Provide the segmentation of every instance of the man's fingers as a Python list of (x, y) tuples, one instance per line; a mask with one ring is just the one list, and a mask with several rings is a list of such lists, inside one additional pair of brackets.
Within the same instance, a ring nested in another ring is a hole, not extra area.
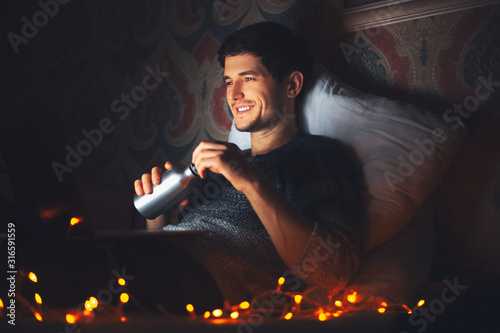
[(192, 160), (201, 178), (205, 178), (206, 174), (206, 169), (208, 169), (215, 173), (221, 173), (227, 178), (229, 169), (227, 168), (230, 161), (241, 161), (244, 155), (236, 145), (230, 143), (217, 141), (202, 141), (196, 148), (193, 153)]
[(161, 180), (162, 169), (159, 167), (154, 167), (152, 170), (151, 176), (152, 182), (153, 185), (157, 185), (160, 184)]
[(145, 194), (151, 194), (152, 192), (152, 186), (151, 179), (151, 175), (146, 173), (147, 174), (143, 174), (141, 180), (142, 180), (143, 188)]
[[(197, 155), (193, 162), (199, 175), (202, 179), (205, 178), (206, 174), (206, 168), (210, 169), (212, 167), (211, 166), (205, 151), (205, 153)], [(211, 171), (215, 172), (215, 169)]]
[(193, 152), (193, 157), (199, 154), (204, 151), (211, 150), (222, 151), (227, 150), (228, 146), (227, 144), (219, 143), (217, 142), (203, 141), (198, 144), (198, 145)]
[(143, 195), (144, 195), (144, 189), (143, 191), (142, 181), (138, 179), (134, 181), (134, 187), (136, 194), (140, 196)]
[[(134, 188), (137, 195), (152, 194), (152, 185), (159, 185), (161, 182), (161, 176), (164, 170), (160, 167), (154, 167), (151, 172), (151, 174), (146, 173), (141, 176), (141, 179), (137, 179), (134, 183)], [(172, 165), (168, 160), (165, 164), (165, 168), (168, 172), (172, 167)]]
[(214, 172), (218, 173), (217, 169), (218, 170), (221, 168), (223, 161), (227, 159), (228, 153), (224, 150), (209, 148), (205, 147), (194, 154), (193, 152), (193, 157), (192, 161), (195, 165), (197, 170), (202, 178), (204, 177), (205, 173), (205, 168), (207, 168)]

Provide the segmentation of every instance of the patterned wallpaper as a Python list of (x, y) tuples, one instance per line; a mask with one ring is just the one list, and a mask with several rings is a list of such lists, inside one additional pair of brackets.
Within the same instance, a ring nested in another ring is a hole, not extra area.
[[(494, 78), (500, 76), (498, 61), (499, 29), (499, 7), (490, 6), (428, 17), (361, 31), (337, 37), (333, 41), (329, 57), (338, 60), (330, 66), (342, 79), (366, 91), (372, 91), (403, 98), (413, 98), (416, 102), (436, 111), (444, 111), (441, 107), (446, 106), (455, 101), (460, 101), (476, 89), (478, 76), (487, 76), (491, 74)], [(419, 97), (432, 98), (424, 102)]]
[[(218, 47), (228, 34), (247, 24), (265, 20), (285, 23), (309, 40), (319, 62), (332, 70), (344, 81), (366, 91), (410, 101), (442, 114), (475, 93), (477, 77), (490, 75), (494, 82), (500, 80), (500, 10), (497, 5), (433, 16), (341, 35), (323, 28), (331, 17), (325, 17), (322, 0), (149, 0), (63, 1), (48, 0), (44, 2), (7, 1), (1, 13), (0, 84), (1, 119), (0, 173), (8, 176), (16, 200), (31, 203), (48, 211), (62, 206), (75, 212), (90, 210), (98, 227), (130, 226), (135, 219), (130, 200), (133, 180), (152, 166), (162, 164), (166, 159), (176, 162), (189, 160), (192, 151), (199, 141), (207, 139), (226, 140), (231, 122), (231, 114), (226, 106), (220, 68), (215, 57)], [(480, 111), (462, 119), (470, 126), (470, 143), (481, 133), (488, 115), (494, 117), (499, 100), (498, 93), (480, 104)], [(485, 182), (491, 185), (488, 208), (498, 223), (500, 189), (499, 163)], [(488, 156), (498, 141), (481, 146), (483, 156)], [(465, 165), (469, 160), (466, 155), (461, 155)]]

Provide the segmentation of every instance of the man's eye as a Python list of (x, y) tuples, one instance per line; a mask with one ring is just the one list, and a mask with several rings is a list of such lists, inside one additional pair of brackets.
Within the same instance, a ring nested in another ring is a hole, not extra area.
[(247, 77), (246, 76), (245, 81), (251, 81), (255, 79), (251, 77)]
[(227, 81), (225, 83), (226, 86), (234, 84), (232, 83), (234, 82)]

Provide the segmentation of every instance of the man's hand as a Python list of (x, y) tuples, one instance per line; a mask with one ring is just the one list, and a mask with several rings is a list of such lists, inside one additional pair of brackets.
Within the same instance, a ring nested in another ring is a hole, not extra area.
[[(151, 174), (147, 173), (143, 174), (141, 178), (134, 181), (134, 185), (135, 191), (137, 195), (141, 196), (145, 194), (152, 194), (152, 185), (159, 185), (161, 181), (161, 177), (163, 170), (159, 167), (153, 167)], [(164, 166), (167, 171), (172, 168), (172, 164), (167, 161)]]
[(201, 142), (193, 152), (192, 160), (201, 178), (205, 178), (207, 170), (221, 174), (239, 191), (245, 193), (249, 185), (254, 182), (258, 182), (262, 175), (260, 171), (251, 163), (246, 155), (234, 144), (223, 142)]
[[(134, 186), (136, 194), (140, 196), (144, 195), (151, 194), (153, 185), (159, 185), (161, 182), (161, 177), (164, 170), (159, 167), (154, 167), (151, 172), (151, 174), (147, 173), (143, 174), (141, 178), (134, 181)], [(153, 220), (147, 220), (147, 229), (151, 231), (161, 230), (163, 226), (173, 223), (177, 223), (177, 218), (178, 206), (185, 206), (188, 202), (187, 198), (180, 202), (177, 206), (175, 206), (160, 216)], [(167, 161), (164, 166), (166, 172), (172, 168), (172, 164)]]

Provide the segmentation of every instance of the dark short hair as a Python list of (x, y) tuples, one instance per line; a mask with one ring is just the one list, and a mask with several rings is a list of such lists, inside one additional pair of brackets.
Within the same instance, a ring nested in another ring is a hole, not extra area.
[(287, 27), (281, 24), (273, 22), (262, 22), (247, 26), (231, 34), (222, 44), (218, 52), (218, 61), (224, 69), (226, 57), (244, 54), (250, 54), (262, 58), (262, 64), (270, 73), (278, 85), (282, 84), (285, 76), (295, 71), (300, 71), (304, 77), (304, 87), (311, 77), (314, 63), (313, 56), (311, 51), (303, 39), (298, 36), (291, 30)]

